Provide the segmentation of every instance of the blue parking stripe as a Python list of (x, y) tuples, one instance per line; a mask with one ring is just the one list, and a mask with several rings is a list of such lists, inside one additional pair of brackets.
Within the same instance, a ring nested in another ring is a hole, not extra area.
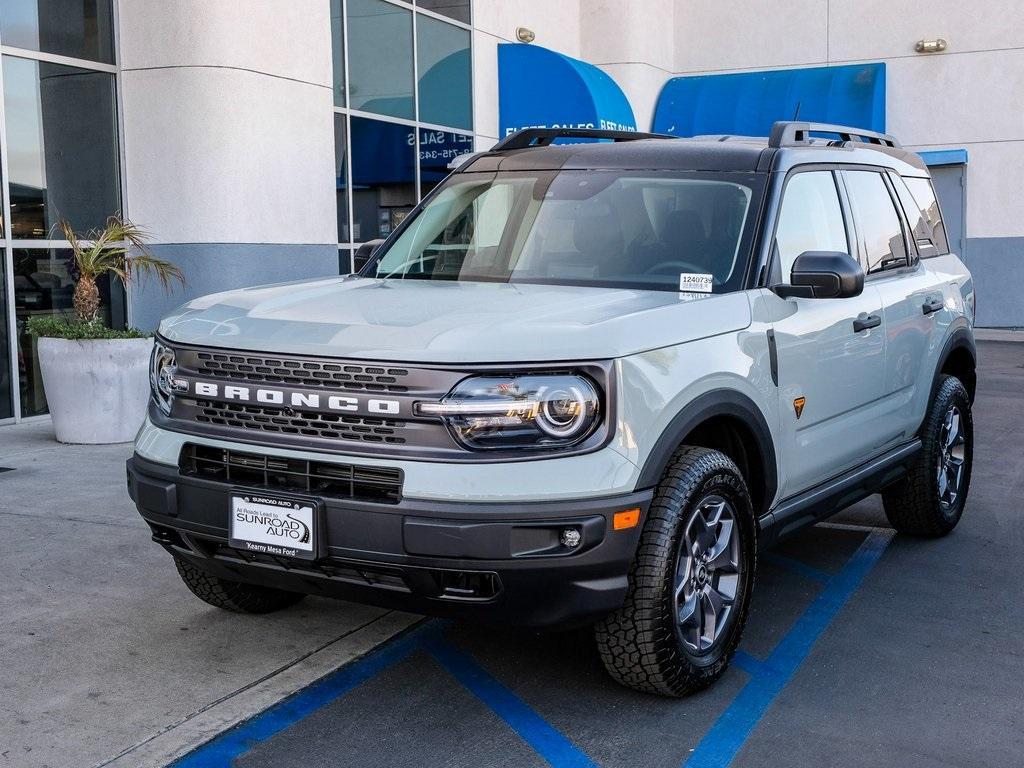
[(548, 763), (557, 768), (596, 768), (596, 764), (561, 733), (547, 722), (510, 690), (488, 673), (468, 655), (441, 638), (434, 637), (426, 641), (425, 645), (435, 659), (454, 677), (501, 718)]
[(401, 637), (378, 648), (362, 658), (344, 666), (319, 681), (277, 704), (255, 717), (236, 726), (172, 763), (168, 768), (229, 768), (235, 758), (342, 696), (391, 665), (403, 659), (419, 648), (426, 626), (421, 626)]
[(766, 660), (756, 665), (743, 665), (751, 678), (727, 710), (721, 715), (683, 765), (687, 768), (725, 768), (730, 765), (766, 711), (793, 676), (820, 636), (855, 592), (866, 575), (878, 561), (894, 534), (891, 530), (871, 530), (858, 550), (842, 569), (829, 579), (822, 591)]

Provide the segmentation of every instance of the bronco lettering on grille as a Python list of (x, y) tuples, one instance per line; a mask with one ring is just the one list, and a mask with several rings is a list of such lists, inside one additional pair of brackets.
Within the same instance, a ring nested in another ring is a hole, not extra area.
[[(184, 382), (191, 387), (195, 396), (237, 401), (341, 412), (352, 412), (363, 411), (374, 414), (387, 415), (399, 415), (401, 411), (401, 402), (395, 399), (375, 398), (362, 398), (354, 396), (328, 395), (314, 392), (294, 391), (239, 385), (225, 385), (209, 382)], [(189, 387), (187, 385), (182, 391), (187, 392)]]

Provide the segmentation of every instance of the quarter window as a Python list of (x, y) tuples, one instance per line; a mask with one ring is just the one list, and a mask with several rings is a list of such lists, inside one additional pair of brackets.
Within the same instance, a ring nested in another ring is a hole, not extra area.
[(891, 196), (881, 174), (873, 171), (846, 171), (844, 174), (857, 226), (857, 235), (867, 275), (908, 266), (908, 254), (902, 226)]
[(786, 186), (777, 226), (775, 240), (778, 256), (776, 261), (778, 271), (774, 276), (775, 282), (788, 281), (796, 258), (805, 251), (833, 251), (848, 252), (849, 248), (845, 226), (834, 178), (830, 171), (810, 171), (796, 174), (790, 178)]
[[(905, 177), (903, 179), (912, 197), (912, 201), (920, 212), (923, 222), (922, 234), (915, 233), (918, 243), (918, 247), (922, 257), (946, 254), (950, 251), (939, 207), (931, 181), (927, 178)], [(909, 202), (904, 202), (905, 207), (909, 207)], [(921, 242), (925, 239), (929, 242)]]

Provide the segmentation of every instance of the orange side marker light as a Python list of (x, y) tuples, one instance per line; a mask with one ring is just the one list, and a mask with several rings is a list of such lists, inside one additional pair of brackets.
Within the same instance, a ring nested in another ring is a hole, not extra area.
[(640, 508), (634, 508), (617, 512), (613, 515), (613, 526), (614, 530), (622, 530), (634, 527), (639, 523), (640, 515)]

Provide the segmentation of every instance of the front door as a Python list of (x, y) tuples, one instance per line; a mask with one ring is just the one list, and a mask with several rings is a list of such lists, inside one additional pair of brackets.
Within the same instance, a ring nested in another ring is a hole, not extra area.
[[(868, 285), (860, 296), (840, 299), (781, 298), (766, 289), (762, 296), (771, 317), (776, 348), (780, 423), (780, 498), (793, 496), (837, 475), (870, 458), (876, 451), (886, 426), (877, 408), (883, 395), (882, 377), (885, 363), (885, 329), (880, 294)], [(775, 233), (772, 282), (788, 282), (794, 260), (802, 252), (811, 250), (852, 252), (834, 172), (826, 170), (796, 172), (787, 180)]]

